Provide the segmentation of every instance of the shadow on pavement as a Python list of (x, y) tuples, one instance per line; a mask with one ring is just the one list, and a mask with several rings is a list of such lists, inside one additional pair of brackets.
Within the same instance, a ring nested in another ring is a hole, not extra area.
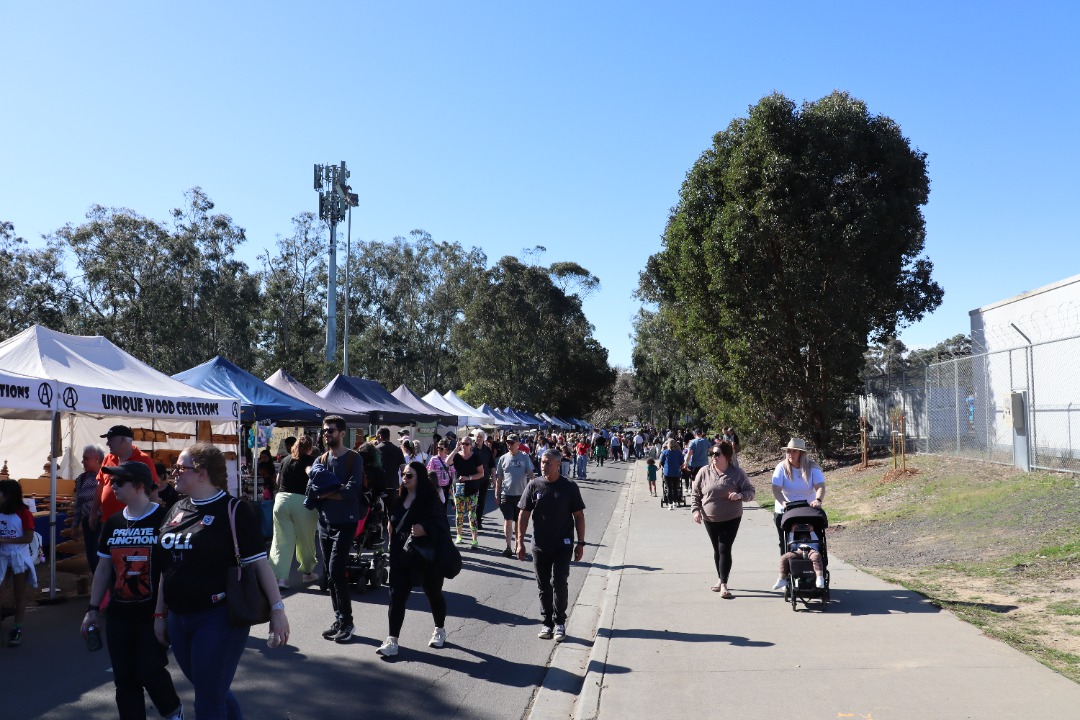
[[(915, 592), (897, 589), (879, 590), (853, 590), (830, 587), (831, 600), (828, 606), (828, 612), (847, 614), (854, 616), (892, 614), (927, 613), (937, 613), (942, 611), (923, 596)], [(811, 603), (810, 608), (818, 609), (816, 601)]]
[(676, 631), (618, 628), (619, 629), (599, 628), (597, 636), (613, 639), (667, 640), (676, 642), (699, 643), (725, 643), (740, 647), (769, 647), (775, 644), (771, 642), (751, 640), (745, 637), (738, 636), (698, 633), (688, 633)]

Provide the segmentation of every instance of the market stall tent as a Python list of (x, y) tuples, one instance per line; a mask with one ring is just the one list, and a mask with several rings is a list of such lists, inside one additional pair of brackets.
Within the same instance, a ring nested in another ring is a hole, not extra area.
[(439, 425), (444, 425), (448, 427), (452, 423), (457, 421), (457, 414), (434, 406), (426, 402), (414, 393), (406, 386), (402, 384), (391, 393), (397, 400), (419, 412), (425, 413), (429, 413), (435, 416)]
[(288, 372), (281, 368), (265, 380), (267, 384), (301, 401), (321, 409), (327, 415), (335, 415), (342, 416), (348, 423), (367, 424), (370, 420), (370, 414), (353, 412), (338, 405), (320, 396), (314, 391), (301, 383)]
[[(102, 336), (73, 336), (36, 325), (0, 343), (0, 382), (7, 381), (0, 395), (0, 458), (7, 460), (11, 477), (32, 479), (40, 476), (43, 460), (48, 466), (50, 510), (48, 536), (50, 552), (49, 595), (56, 594), (56, 541), (57, 531), (56, 490), (58, 477), (75, 478), (84, 445), (101, 443), (100, 435), (113, 424), (142, 425), (138, 430), (151, 433), (151, 443), (169, 447), (190, 445), (203, 424), (207, 430), (236, 433), (240, 407), (237, 398), (195, 390), (146, 365)], [(186, 436), (184, 440), (171, 438), (169, 434)]]
[(451, 390), (442, 395), (451, 407), (458, 408), (460, 413), (464, 413), (470, 417), (479, 421), (470, 424), (489, 426), (498, 426), (501, 424), (499, 420), (473, 407), (464, 401)]
[(479, 426), (481, 423), (481, 418), (471, 416), (467, 414), (462, 414), (462, 410), (451, 405), (442, 394), (438, 393), (436, 390), (432, 390), (421, 398), (424, 402), (437, 408), (454, 418), (455, 428), (459, 429), (469, 426)]
[(380, 385), (374, 381), (339, 374), (317, 393), (321, 397), (352, 412), (370, 414), (370, 423), (386, 425), (420, 422), (430, 422), (436, 419), (435, 414), (419, 412), (399, 401)]
[(219, 355), (197, 366), (176, 374), (174, 378), (194, 388), (213, 393), (233, 396), (240, 398), (241, 418), (244, 423), (252, 423), (258, 421), (268, 421), (280, 424), (299, 424), (318, 425), (325, 413), (322, 409), (298, 399), (268, 384)]
[(516, 419), (509, 418), (496, 409), (485, 403), (476, 408), (483, 414), (488, 415), (494, 418), (498, 421), (497, 426), (503, 428), (511, 428), (521, 425)]

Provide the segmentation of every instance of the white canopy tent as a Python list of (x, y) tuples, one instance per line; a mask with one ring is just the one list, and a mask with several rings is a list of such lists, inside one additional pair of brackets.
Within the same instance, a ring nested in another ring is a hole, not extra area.
[(459, 413), (470, 418), (470, 425), (494, 426), (499, 427), (505, 426), (505, 421), (484, 413), (468, 404), (458, 396), (451, 389), (442, 396), (451, 407), (457, 408)]
[[(159, 372), (120, 349), (104, 337), (68, 335), (35, 325), (0, 344), (0, 459), (8, 463), (11, 478), (37, 478), (49, 456), (55, 459), (49, 463), (51, 512), (50, 551), (50, 593), (55, 593), (56, 478), (77, 476), (82, 447), (89, 443), (102, 444), (100, 437), (111, 425), (143, 420), (154, 431), (184, 433), (195, 438), (198, 420), (211, 423), (211, 430), (236, 434), (240, 408), (237, 400), (198, 391)], [(193, 440), (174, 441), (179, 448), (192, 444)], [(169, 447), (169, 441), (156, 445)]]

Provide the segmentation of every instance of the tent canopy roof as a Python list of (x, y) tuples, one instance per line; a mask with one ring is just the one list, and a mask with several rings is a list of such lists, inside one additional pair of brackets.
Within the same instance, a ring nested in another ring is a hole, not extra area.
[(442, 395), (450, 407), (456, 408), (461, 415), (469, 418), (470, 422), (465, 423), (471, 425), (499, 425), (500, 423), (497, 419), (484, 413), (468, 404), (458, 396), (451, 389)]
[(323, 410), (289, 395), (271, 386), (219, 355), (195, 367), (172, 376), (193, 387), (207, 391), (231, 395), (240, 398), (243, 422), (253, 422), (259, 420), (318, 424), (325, 414)]
[(429, 422), (437, 418), (433, 413), (422, 413), (401, 402), (375, 381), (339, 374), (316, 394), (354, 413), (369, 413), (371, 422), (375, 424), (390, 424), (409, 423), (414, 421)]
[(418, 396), (406, 386), (403, 383), (390, 394), (404, 404), (422, 413), (429, 413), (436, 416), (436, 420), (452, 420), (456, 422), (457, 418), (457, 413), (442, 409), (426, 402)]
[[(203, 420), (222, 422), (238, 420), (239, 410), (236, 396), (193, 388), (158, 371), (129, 354), (104, 337), (70, 335), (35, 325), (0, 343), (0, 371), (22, 378), (32, 378), (30, 397), (42, 409), (31, 415), (27, 409), (11, 409), (21, 417), (47, 417), (53, 410), (117, 417), (164, 418), (188, 421)], [(0, 406), (8, 407), (14, 404), (0, 401)], [(24, 395), (21, 388), (15, 394)], [(0, 413), (12, 417), (3, 409)]]
[(281, 368), (264, 381), (269, 385), (292, 397), (316, 407), (324, 411), (326, 415), (340, 415), (348, 422), (364, 424), (370, 422), (370, 414), (353, 412), (338, 405), (320, 396), (314, 391), (301, 383), (284, 369)]

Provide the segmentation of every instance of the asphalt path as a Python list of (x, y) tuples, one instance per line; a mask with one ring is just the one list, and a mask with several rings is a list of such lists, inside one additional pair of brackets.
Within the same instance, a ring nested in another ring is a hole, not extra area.
[[(539, 603), (531, 562), (503, 558), (502, 516), (489, 492), (479, 550), (462, 550), (464, 571), (444, 587), (448, 607), (446, 647), (438, 650), (426, 647), (434, 626), (424, 594), (417, 588), (410, 597), (397, 658), (383, 659), (374, 652), (387, 634), (388, 590), (382, 587), (353, 597), (357, 637), (342, 646), (322, 639), (320, 634), (333, 620), (330, 599), (315, 587), (301, 587), (295, 569), (285, 600), (291, 627), (290, 646), (273, 650), (266, 648), (266, 626), (254, 627), (232, 687), (247, 717), (325, 720), (363, 716), (419, 719), (451, 716), (497, 720), (524, 716), (547, 671), (556, 644), (538, 639)], [(36, 718), (107, 718), (116, 716), (108, 651), (89, 653), (77, 631), (85, 609), (85, 597), (64, 603), (28, 609), (22, 647), (0, 649), (0, 672), (6, 689), (1, 717), (13, 720)], [(626, 480), (630, 462), (589, 468), (588, 479), (579, 481), (586, 507), (588, 545), (582, 563), (573, 564), (569, 578), (571, 611)], [(169, 667), (188, 714), (192, 712), (194, 694), (172, 659)], [(148, 701), (148, 718), (158, 716)]]

